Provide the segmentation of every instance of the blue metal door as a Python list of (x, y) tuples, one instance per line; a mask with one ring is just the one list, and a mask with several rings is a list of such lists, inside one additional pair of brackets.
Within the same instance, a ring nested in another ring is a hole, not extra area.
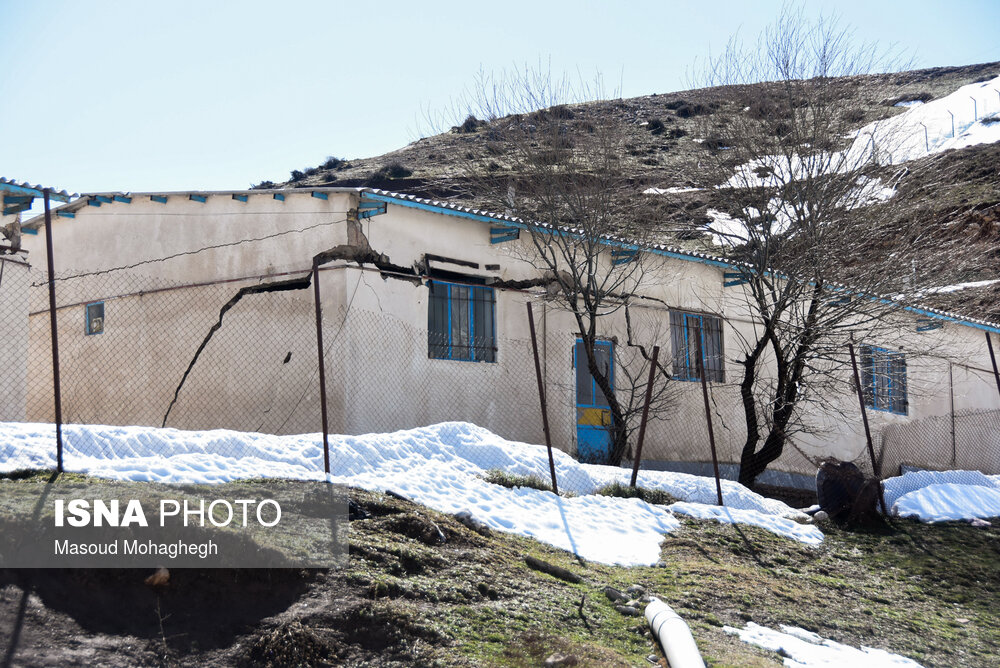
[[(613, 419), (608, 402), (589, 371), (586, 352), (583, 341), (578, 338), (574, 347), (574, 361), (576, 385), (577, 454), (580, 461), (591, 463), (605, 463), (609, 462), (612, 446), (612, 431)], [(614, 386), (613, 369), (613, 352), (612, 343), (607, 341), (597, 341), (594, 345), (594, 351), (597, 364), (602, 373), (608, 377), (612, 387)]]

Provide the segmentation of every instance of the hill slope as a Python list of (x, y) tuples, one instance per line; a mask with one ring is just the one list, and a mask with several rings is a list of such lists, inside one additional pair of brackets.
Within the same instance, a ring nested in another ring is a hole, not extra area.
[[(725, 113), (735, 94), (732, 88), (721, 87), (556, 107), (536, 114), (558, 114), (566, 133), (566, 144), (576, 150), (585, 145), (595, 126), (613, 126), (624, 138), (625, 161), (631, 181), (630, 190), (621, 197), (643, 196), (649, 222), (666, 243), (711, 252), (715, 249), (707, 229), (714, 200), (710, 171), (702, 166), (712, 154), (725, 149)], [(904, 211), (973, 244), (981, 251), (982, 263), (946, 281), (951, 284), (980, 283), (1000, 278), (1000, 143), (985, 143), (929, 154), (906, 163), (910, 172), (897, 189)], [(375, 187), (495, 209), (476, 187), (474, 171), (487, 164), (493, 176), (503, 176), (503, 160), (490, 161), (489, 126), (470, 117), (465, 123), (378, 157), (344, 160), (332, 158), (320, 165), (297, 171), (282, 186), (299, 188), (326, 185)], [(849, 101), (857, 128), (907, 112), (916, 104), (938, 101), (965, 85), (992, 80), (1000, 74), (1000, 62), (834, 80), (836, 93)], [(1000, 282), (929, 293), (927, 304), (995, 321), (1000, 320), (1000, 286)], [(962, 131), (963, 115), (995, 116), (1000, 104), (1000, 91), (996, 102), (984, 101), (975, 109), (954, 108)], [(767, 101), (775, 95), (772, 83), (751, 86), (766, 112)]]

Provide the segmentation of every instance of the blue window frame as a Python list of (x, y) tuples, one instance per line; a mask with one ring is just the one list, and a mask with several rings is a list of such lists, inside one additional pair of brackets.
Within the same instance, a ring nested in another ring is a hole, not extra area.
[(485, 286), (450, 283), (434, 280), (428, 282), (430, 296), (428, 308), (428, 357), (434, 359), (444, 359), (492, 363), (496, 361), (495, 294), (493, 289)]
[(102, 334), (104, 331), (104, 302), (94, 302), (86, 305), (85, 310), (85, 335), (91, 335)]
[(697, 351), (701, 349), (703, 366), (708, 382), (724, 382), (724, 361), (721, 319), (715, 316), (671, 310), (670, 315), (673, 373), (674, 379), (688, 381), (700, 381), (697, 363)]
[[(583, 340), (578, 338), (574, 347), (574, 357), (573, 361), (576, 372), (576, 403), (578, 408), (586, 408), (591, 407), (604, 409), (609, 407), (609, 403), (590, 372)], [(614, 388), (613, 345), (610, 341), (599, 340), (594, 342), (594, 352), (597, 366), (607, 378), (612, 389)]]
[(861, 383), (866, 406), (875, 410), (905, 415), (908, 411), (906, 365), (905, 354), (870, 345), (861, 345), (859, 349)]

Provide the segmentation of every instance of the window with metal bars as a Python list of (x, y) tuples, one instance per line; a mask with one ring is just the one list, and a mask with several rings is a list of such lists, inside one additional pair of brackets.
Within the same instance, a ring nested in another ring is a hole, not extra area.
[(671, 310), (670, 315), (673, 373), (675, 379), (689, 381), (700, 381), (697, 363), (698, 350), (702, 350), (702, 360), (707, 382), (724, 382), (724, 363), (722, 329), (722, 320), (714, 316)]
[(493, 288), (483, 286), (455, 284), (435, 280), (428, 283), (430, 293), (428, 311), (428, 358), (484, 362), (496, 362), (495, 295)]
[(869, 345), (860, 345), (859, 350), (859, 361), (862, 389), (866, 406), (872, 409), (905, 415), (908, 411), (906, 367), (905, 355), (901, 352), (897, 352)]

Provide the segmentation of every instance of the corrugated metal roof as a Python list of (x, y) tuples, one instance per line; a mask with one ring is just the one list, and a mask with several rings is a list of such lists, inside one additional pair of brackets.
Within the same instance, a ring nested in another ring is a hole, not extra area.
[[(158, 196), (187, 196), (191, 195), (220, 196), (239, 194), (300, 194), (307, 195), (312, 192), (345, 192), (372, 195), (435, 210), (445, 215), (456, 215), (491, 220), (540, 229), (556, 229), (555, 226), (535, 221), (525, 221), (518, 217), (473, 208), (451, 202), (424, 198), (410, 194), (365, 187), (325, 187), (208, 191), (203, 190), (181, 191), (129, 192), (114, 191), (80, 194), (77, 199), (55, 210), (74, 211), (86, 206), (89, 199), (98, 195), (112, 197), (116, 195), (133, 197)], [(610, 244), (643, 250), (683, 260), (705, 263), (721, 267), (744, 268), (748, 266), (717, 256), (663, 244), (648, 244), (615, 235), (600, 235)], [(877, 300), (909, 312), (947, 321), (951, 321), (1000, 334), (1000, 324), (925, 306), (907, 306), (899, 303), (888, 296), (876, 296), (859, 294), (847, 285), (832, 283), (831, 287), (862, 298)], [(43, 216), (37, 216), (21, 225), (28, 228), (35, 228), (44, 222)], [(568, 233), (581, 233), (581, 230), (569, 227), (557, 228)], [(0, 183), (7, 182), (0, 178)]]
[(37, 197), (43, 197), (43, 191), (47, 189), (50, 191), (50, 198), (59, 200), (66, 201), (75, 196), (64, 190), (59, 191), (39, 185), (32, 185), (25, 182), (20, 182), (2, 177), (0, 177), (0, 190), (16, 190), (25, 194)]

